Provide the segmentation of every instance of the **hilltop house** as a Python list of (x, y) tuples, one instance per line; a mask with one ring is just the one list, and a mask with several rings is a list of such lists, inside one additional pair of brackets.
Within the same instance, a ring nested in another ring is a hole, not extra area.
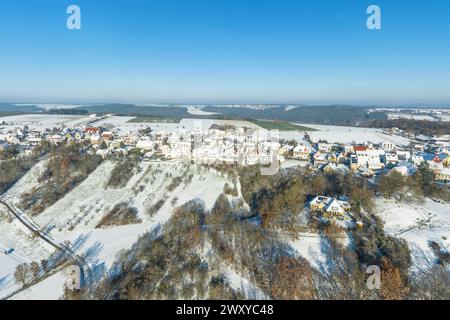
[(318, 196), (309, 202), (309, 207), (312, 212), (318, 214), (316, 213), (322, 214), (328, 217), (332, 218), (336, 218), (342, 220), (350, 218), (349, 212), (351, 211), (351, 206), (347, 201), (338, 199), (333, 197)]

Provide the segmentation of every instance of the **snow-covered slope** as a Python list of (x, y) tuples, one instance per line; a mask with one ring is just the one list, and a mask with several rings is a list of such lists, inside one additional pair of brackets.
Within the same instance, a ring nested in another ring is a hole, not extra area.
[[(108, 187), (107, 183), (115, 166), (113, 161), (105, 161), (78, 186), (63, 198), (32, 220), (59, 242), (70, 241), (72, 250), (86, 259), (92, 269), (99, 275), (111, 267), (119, 251), (130, 248), (139, 236), (164, 224), (169, 220), (175, 208), (193, 199), (198, 199), (204, 203), (206, 209), (211, 209), (219, 195), (223, 192), (225, 182), (231, 184), (230, 179), (212, 170), (180, 161), (141, 163), (140, 167), (130, 179), (125, 187), (117, 189)], [(7, 248), (12, 247), (16, 249), (14, 256), (0, 258), (5, 260), (0, 269), (0, 297), (18, 288), (13, 279), (14, 268), (20, 263), (38, 261), (49, 256), (53, 251), (31, 236), (30, 232), (17, 221), (8, 223), (5, 213), (0, 221), (0, 246)], [(143, 223), (134, 225), (116, 226), (100, 229), (95, 229), (99, 222), (115, 204), (127, 202), (129, 205), (136, 208)], [(48, 293), (53, 290), (58, 293), (62, 292), (61, 276), (53, 276), (17, 296), (25, 298), (32, 294), (34, 298), (56, 298)], [(20, 194), (36, 184), (46, 163), (40, 163), (31, 170), (8, 192), (8, 196)], [(165, 200), (163, 205), (151, 215), (147, 211), (161, 199)], [(176, 177), (181, 178), (181, 182), (170, 193), (168, 189)], [(46, 290), (35, 289), (43, 283), (47, 284)], [(13, 202), (17, 203), (19, 197), (15, 197)]]
[(412, 272), (422, 269), (427, 269), (434, 263), (435, 257), (432, 250), (429, 246), (429, 241), (434, 241), (440, 244), (442, 248), (450, 249), (450, 209), (448, 204), (443, 204), (427, 199), (422, 203), (398, 202), (394, 200), (379, 199), (377, 202), (377, 213), (382, 218), (385, 223), (385, 229), (387, 233), (397, 237), (403, 238), (407, 241), (412, 252), (413, 268)]

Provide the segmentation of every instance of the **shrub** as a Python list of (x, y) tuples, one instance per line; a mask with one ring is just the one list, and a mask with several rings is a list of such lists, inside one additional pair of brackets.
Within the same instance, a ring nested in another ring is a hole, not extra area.
[(114, 206), (113, 209), (108, 212), (97, 225), (96, 228), (100, 228), (110, 226), (117, 226), (124, 225), (137, 224), (142, 223), (142, 220), (138, 218), (138, 212), (136, 208), (131, 207), (126, 203), (121, 203)]

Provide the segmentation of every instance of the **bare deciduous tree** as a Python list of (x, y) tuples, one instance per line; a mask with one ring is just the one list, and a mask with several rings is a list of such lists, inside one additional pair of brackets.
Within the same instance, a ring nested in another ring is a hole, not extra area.
[(20, 285), (25, 286), (27, 283), (29, 279), (30, 275), (30, 266), (26, 263), (25, 263), (17, 266), (15, 271), (14, 273), (14, 277), (17, 283), (22, 284)]

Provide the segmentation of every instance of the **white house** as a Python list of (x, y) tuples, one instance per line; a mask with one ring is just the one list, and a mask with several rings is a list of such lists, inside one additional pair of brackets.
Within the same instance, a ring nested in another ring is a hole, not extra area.
[(364, 146), (355, 146), (354, 149), (356, 154), (357, 162), (358, 167), (366, 167), (370, 169), (375, 170), (383, 168), (384, 166), (381, 160), (381, 156), (385, 154), (384, 150), (374, 149), (370, 149)]
[(348, 212), (352, 209), (350, 205), (347, 201), (342, 200), (332, 197), (318, 196), (311, 200), (309, 204), (309, 208), (314, 212), (320, 212), (325, 213), (329, 216), (334, 217), (341, 219), (349, 218)]
[(318, 150), (322, 152), (331, 152), (333, 145), (334, 144), (322, 143), (318, 143)]
[(412, 163), (417, 166), (418, 166), (423, 162), (425, 161), (423, 156), (421, 155), (413, 155), (411, 158)]
[(387, 152), (390, 152), (395, 151), (396, 147), (396, 145), (395, 144), (391, 142), (385, 141), (382, 145), (382, 149)]
[(399, 162), (399, 159), (397, 154), (391, 153), (387, 153), (385, 156), (385, 163), (387, 164), (391, 164), (389, 163), (395, 164)]
[(136, 145), (136, 148), (142, 149), (146, 151), (150, 151), (153, 150), (154, 146), (154, 142), (152, 140), (148, 139), (142, 139), (138, 141)]

